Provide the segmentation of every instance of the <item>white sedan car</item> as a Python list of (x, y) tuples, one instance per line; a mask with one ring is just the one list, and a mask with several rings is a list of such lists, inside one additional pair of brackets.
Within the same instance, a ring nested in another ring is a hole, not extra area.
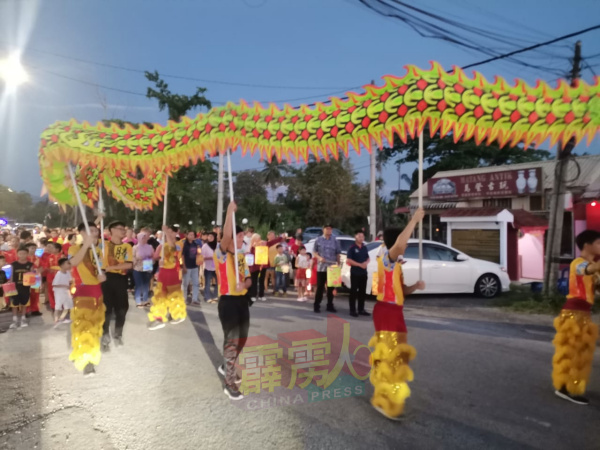
[[(507, 273), (500, 265), (490, 262), (473, 258), (453, 248), (437, 242), (423, 240), (423, 278), (426, 284), (426, 289), (414, 293), (425, 294), (474, 293), (486, 298), (491, 298), (510, 289), (510, 280)], [(402, 265), (405, 284), (410, 285), (418, 281), (419, 264), (418, 255), (418, 241), (411, 239), (403, 258), (406, 262)], [(368, 275), (367, 294), (371, 293), (373, 273), (377, 272), (377, 257), (381, 252), (381, 243), (375, 242), (367, 244), (370, 257), (370, 262), (367, 269)], [(344, 264), (342, 268), (342, 281), (346, 287), (350, 288), (350, 267)]]

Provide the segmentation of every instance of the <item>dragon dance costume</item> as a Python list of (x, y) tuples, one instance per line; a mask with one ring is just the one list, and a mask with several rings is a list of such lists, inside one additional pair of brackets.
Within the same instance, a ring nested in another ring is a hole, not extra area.
[[(81, 263), (73, 269), (78, 273), (76, 279), (79, 280), (73, 298), (73, 307), (71, 313), (72, 352), (69, 359), (73, 361), (77, 369), (81, 371), (89, 364), (98, 365), (101, 359), (100, 342), (102, 336), (105, 317), (105, 307), (100, 283), (97, 278), (99, 273), (90, 247), (86, 253)], [(69, 248), (69, 257), (75, 256), (80, 249), (81, 245), (74, 245)], [(102, 257), (99, 247), (94, 247), (99, 259)]]
[(566, 303), (558, 316), (554, 321), (554, 326), (557, 332), (553, 342), (555, 348), (552, 377), (554, 388), (558, 391), (565, 389), (572, 396), (582, 396), (585, 392), (592, 368), (592, 362), (598, 336), (598, 326), (592, 322), (591, 309), (594, 302), (594, 276), (586, 274), (586, 269), (590, 263), (582, 258), (578, 258), (571, 262), (569, 280), (569, 292)]
[(370, 357), (371, 372), (370, 380), (375, 389), (370, 403), (388, 418), (396, 418), (402, 415), (406, 398), (410, 397), (410, 389), (407, 383), (414, 379), (413, 373), (408, 364), (416, 355), (416, 349), (407, 343), (407, 331), (403, 311), (404, 296), (403, 287), (403, 277), (401, 263), (396, 261), (390, 261), (388, 250), (378, 259), (378, 266), (379, 294), (373, 312), (373, 320), (376, 332), (369, 342), (369, 346), (375, 348)]
[(181, 282), (180, 257), (182, 247), (180, 241), (174, 245), (167, 243), (164, 244), (163, 266), (159, 269), (157, 282), (154, 291), (151, 308), (148, 316), (151, 322), (158, 321), (164, 323), (168, 322), (168, 315), (170, 314), (172, 320), (177, 321), (183, 320), (187, 317), (185, 299), (182, 291)]

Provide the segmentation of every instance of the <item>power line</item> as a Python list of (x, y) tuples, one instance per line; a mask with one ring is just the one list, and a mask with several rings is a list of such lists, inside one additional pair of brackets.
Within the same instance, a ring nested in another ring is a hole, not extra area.
[[(161, 74), (162, 77), (207, 83), (217, 84), (231, 86), (236, 86), (249, 87), (263, 89), (278, 89), (301, 90), (328, 90), (335, 89), (342, 90), (339, 86), (335, 87), (329, 86), (297, 86), (275, 85), (270, 85), (251, 83), (226, 81), (170, 74)], [(82, 63), (135, 73), (146, 74), (145, 70), (127, 67), (108, 63), (98, 62), (39, 49), (32, 47), (28, 47), (26, 51), (32, 51), (57, 57), (71, 60)], [(8, 45), (5, 41), (0, 41), (1, 44)], [(352, 89), (351, 87), (344, 90)]]
[[(470, 68), (511, 57), (511, 56), (552, 44), (574, 37), (599, 29), (600, 25), (596, 25), (543, 42), (504, 54), (495, 56), (484, 60), (463, 66), (462, 69)], [(46, 69), (37, 68), (58, 77), (67, 79), (84, 84), (109, 90), (133, 95), (146, 97), (146, 94), (98, 84), (54, 72)], [(282, 103), (300, 101), (313, 98), (333, 95), (342, 92), (346, 92), (346, 90), (331, 93), (298, 98), (266, 101), (261, 101), (261, 103)], [(331, 99), (327, 99), (320, 102), (309, 103), (305, 106), (314, 106), (318, 103), (331, 103)], [(224, 104), (227, 102), (213, 101), (216, 104)], [(350, 97), (340, 97), (340, 100), (346, 100)], [(361, 87), (349, 88), (351, 89), (358, 89)]]
[(548, 45), (567, 39), (578, 36), (585, 33), (599, 29), (600, 29), (600, 24), (575, 32), (550, 40), (527, 47), (504, 54), (462, 67), (464, 69), (475, 67), (480, 65), (485, 64), (502, 59), (506, 58), (544, 46)]

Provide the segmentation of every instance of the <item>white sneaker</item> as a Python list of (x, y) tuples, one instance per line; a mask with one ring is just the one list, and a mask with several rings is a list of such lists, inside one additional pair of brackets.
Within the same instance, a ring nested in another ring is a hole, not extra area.
[(22, 328), (28, 327), (28, 323), (25, 320), (21, 320), (20, 325), (21, 329)]
[(72, 321), (69, 319), (65, 319), (61, 322), (64, 324), (70, 324)]
[(9, 329), (18, 329), (19, 327), (19, 325), (17, 321), (13, 321), (9, 327)]
[(268, 300), (264, 297), (260, 297), (259, 300), (264, 302), (264, 301)]

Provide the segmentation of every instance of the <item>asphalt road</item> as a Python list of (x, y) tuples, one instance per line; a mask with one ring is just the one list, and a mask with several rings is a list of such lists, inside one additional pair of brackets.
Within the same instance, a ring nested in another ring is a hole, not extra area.
[[(68, 362), (69, 344), (68, 328), (52, 329), (49, 314), (31, 320), (29, 328), (0, 334), (0, 449), (368, 449), (600, 449), (600, 362), (597, 358), (589, 389), (590, 407), (569, 404), (553, 396), (550, 378), (552, 350), (552, 318), (547, 316), (521, 316), (490, 308), (474, 297), (413, 297), (407, 303), (406, 312), (410, 343), (419, 351), (412, 366), (415, 376), (405, 418), (399, 422), (388, 421), (372, 409), (369, 403), (372, 387), (343, 372), (327, 392), (311, 385), (304, 391), (277, 388), (273, 395), (253, 394), (234, 404), (223, 394), (221, 381), (215, 369), (221, 361), (222, 334), (215, 304), (190, 309), (190, 321), (152, 332), (147, 331), (144, 311), (130, 309), (124, 335), (125, 346), (105, 354), (94, 378), (85, 378)], [(373, 330), (370, 318), (349, 318), (346, 297), (336, 298), (337, 315), (313, 314), (312, 305), (288, 299), (270, 299), (251, 308), (251, 342), (266, 339), (285, 341), (293, 336), (327, 336), (334, 348), (341, 340), (344, 321), (350, 323), (351, 348), (368, 342)], [(364, 356), (353, 360), (358, 372), (364, 371)], [(0, 326), (7, 321), (2, 313)]]

